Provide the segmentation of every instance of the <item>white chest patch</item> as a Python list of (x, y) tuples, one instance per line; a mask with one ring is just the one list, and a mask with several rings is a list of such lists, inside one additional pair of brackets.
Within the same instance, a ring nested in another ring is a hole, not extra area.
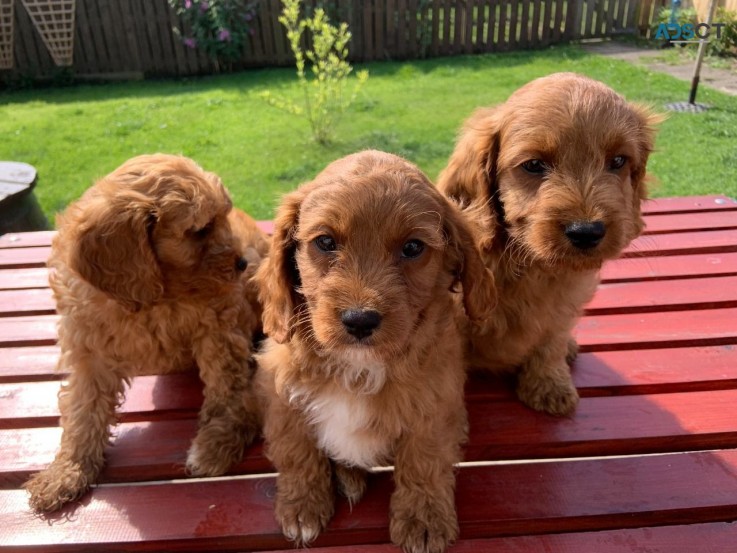
[(319, 446), (332, 458), (347, 464), (369, 469), (383, 462), (389, 454), (392, 440), (390, 436), (382, 435), (370, 428), (371, 416), (368, 397), (341, 391), (332, 391), (311, 398), (304, 406), (308, 419), (315, 429)]

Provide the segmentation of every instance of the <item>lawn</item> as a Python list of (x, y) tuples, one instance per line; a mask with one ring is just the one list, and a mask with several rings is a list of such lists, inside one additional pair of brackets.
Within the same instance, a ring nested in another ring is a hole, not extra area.
[[(38, 199), (49, 216), (79, 196), (92, 183), (131, 156), (159, 151), (186, 154), (222, 177), (238, 205), (259, 218), (269, 218), (280, 194), (311, 178), (334, 158), (365, 148), (378, 148), (405, 156), (435, 178), (451, 152), (458, 127), (476, 106), (496, 104), (528, 80), (557, 71), (576, 71), (604, 81), (630, 99), (661, 108), (664, 103), (688, 99), (688, 84), (629, 64), (585, 53), (573, 45), (542, 51), (446, 58), (411, 62), (385, 62), (366, 65), (371, 75), (354, 109), (338, 124), (338, 140), (328, 148), (310, 141), (307, 122), (267, 105), (258, 95), (266, 89), (295, 98), (298, 94), (292, 69), (271, 69), (180, 81), (152, 81), (0, 93), (0, 159), (28, 162), (39, 169)], [(722, 193), (737, 197), (737, 99), (702, 87), (698, 100), (714, 106), (705, 114), (672, 114), (662, 127), (649, 168), (658, 181), (653, 196)]]

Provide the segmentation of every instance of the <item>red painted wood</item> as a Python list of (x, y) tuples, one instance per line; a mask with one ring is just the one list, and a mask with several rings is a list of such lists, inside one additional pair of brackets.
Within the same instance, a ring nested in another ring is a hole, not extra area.
[(572, 374), (576, 386), (582, 395), (589, 397), (603, 395), (679, 392), (733, 388), (737, 387), (737, 345), (610, 351), (600, 351), (593, 353), (581, 353), (574, 362)]
[(714, 253), (733, 252), (737, 251), (737, 229), (725, 230), (661, 234), (641, 236), (623, 251), (623, 257), (662, 256), (695, 253)]
[(606, 315), (582, 318), (576, 328), (574, 334), (583, 351), (597, 351), (615, 349), (642, 349), (656, 347), (677, 347), (730, 344), (737, 344), (737, 308), (698, 310), (678, 312), (627, 314)]
[(34, 346), (53, 345), (57, 342), (56, 326), (58, 319), (58, 315), (39, 315), (37, 316), (9, 317), (0, 317), (0, 348), (18, 346)]
[(49, 256), (51, 248), (50, 247), (12, 248), (0, 249), (0, 269), (10, 268), (14, 269), (29, 268), (35, 268), (44, 267)]
[[(677, 312), (603, 315), (581, 318), (575, 333), (583, 351), (597, 351), (609, 349), (640, 349), (652, 347), (681, 347), (703, 345), (720, 345), (737, 343), (737, 308), (726, 308)], [(57, 315), (41, 315), (24, 317), (0, 318), (0, 347), (16, 346), (49, 345), (55, 343), (56, 336), (55, 323)]]
[(708, 276), (730, 276), (737, 275), (737, 253), (716, 253), (710, 254), (680, 255), (664, 257), (646, 257), (619, 259), (605, 263), (601, 272), (602, 282), (617, 282), (651, 280), (665, 280), (677, 278), (690, 278)]
[(55, 301), (52, 294), (51, 289), (47, 288), (41, 289), (15, 290), (0, 290), (0, 317), (55, 314)]
[[(737, 422), (732, 407), (737, 404), (737, 389), (716, 391), (588, 398), (583, 397), (574, 416), (561, 419), (532, 411), (517, 401), (469, 402), (470, 436), (465, 452), (465, 461), (558, 458), (705, 450), (737, 447)], [(193, 418), (185, 420), (159, 420), (118, 425), (115, 432), (116, 436), (107, 454), (108, 466), (101, 481), (167, 480), (184, 476), (182, 464), (195, 430), (195, 413), (190, 413)], [(5, 487), (19, 485), (31, 473), (51, 462), (59, 442), (59, 428), (0, 429), (0, 482)], [(259, 447), (250, 449), (242, 464), (232, 471), (238, 473), (271, 470)]]
[(0, 270), (0, 290), (10, 290), (36, 288), (44, 288), (48, 287), (48, 272), (46, 268), (32, 268), (28, 269), (10, 269)]
[[(598, 532), (557, 534), (484, 539), (460, 539), (455, 545), (448, 549), (448, 553), (484, 553), (488, 552), (511, 553), (704, 553), (734, 553), (737, 540), (737, 528), (734, 524), (724, 523), (708, 523), (683, 526), (669, 526), (614, 530)], [(329, 548), (310, 548), (309, 553), (397, 553), (398, 549), (389, 543), (380, 545), (352, 546)], [(274, 551), (273, 553), (294, 553), (294, 549)]]
[[(120, 420), (130, 422), (151, 419), (191, 418), (195, 416), (202, 402), (201, 386), (197, 375), (193, 371), (183, 373), (157, 376), (144, 376), (133, 379), (131, 389), (126, 392), (126, 399), (118, 411)], [(0, 428), (11, 428), (49, 426), (57, 424), (58, 410), (56, 396), (60, 388), (60, 382), (43, 382), (13, 383), (0, 384)]]
[[(603, 283), (598, 289), (595, 297), (586, 307), (586, 314), (607, 314), (614, 313), (695, 309), (737, 306), (737, 276), (645, 282)], [(55, 310), (55, 302), (51, 290), (47, 289), (12, 290), (0, 291), (0, 317), (54, 314)]]
[[(114, 430), (114, 438), (106, 453), (106, 464), (99, 481), (108, 483), (166, 480), (186, 477), (184, 465), (189, 447), (196, 433), (197, 423), (195, 418), (178, 420), (152, 421), (118, 424)], [(0, 430), (0, 488), (6, 489), (20, 486), (31, 474), (44, 468), (52, 461), (60, 443), (61, 427), (46, 427)], [(243, 460), (230, 470), (229, 474), (252, 474), (273, 472), (273, 468), (263, 454), (263, 444), (259, 441), (247, 449)]]
[(657, 311), (667, 311), (732, 307), (737, 307), (737, 276), (660, 281), (616, 283), (603, 284), (599, 286), (595, 296), (585, 309), (587, 315)]
[(642, 210), (644, 214), (667, 213), (674, 213), (700, 211), (727, 210), (737, 210), (737, 201), (724, 195), (707, 195), (705, 196), (693, 196), (662, 198), (656, 198), (645, 201), (642, 206)]
[[(731, 521), (737, 517), (737, 452), (732, 450), (647, 457), (461, 468), (457, 478), (457, 504), (462, 539), (568, 532)], [(158, 485), (99, 487), (77, 504), (48, 517), (34, 517), (28, 510), (26, 493), (18, 490), (0, 491), (0, 510), (5, 514), (3, 525), (7, 531), (0, 535), (0, 546), (35, 545), (37, 551), (110, 551), (152, 549), (219, 551), (289, 549), (272, 515), (275, 480), (271, 478), (249, 478), (224, 481), (188, 482)], [(315, 541), (315, 547), (388, 542), (388, 500), (391, 488), (390, 476), (382, 474), (371, 476), (366, 497), (351, 509), (345, 500), (338, 501), (336, 513), (327, 530)], [(694, 475), (698, 474), (699, 486), (693, 486)]]
[(0, 236), (0, 249), (5, 248), (22, 248), (44, 246), (50, 246), (52, 238), (56, 235), (56, 231), (35, 231), (37, 232), (9, 233)]
[(693, 213), (650, 215), (645, 217), (646, 226), (645, 230), (645, 234), (653, 234), (690, 231), (705, 230), (712, 230), (737, 228), (737, 209), (734, 211), (716, 211), (708, 213)]
[[(50, 246), (53, 238), (56, 234), (56, 231), (36, 231), (38, 232), (11, 233), (0, 235), (0, 249), (9, 248), (22, 248), (46, 246)], [(257, 221), (256, 224), (262, 231), (269, 234), (273, 233), (273, 221)]]
[(59, 355), (59, 346), (41, 346), (39, 347), (22, 347), (18, 348), (8, 347), (0, 348), (0, 383), (7, 382), (17, 382), (56, 379), (61, 377), (55, 370)]

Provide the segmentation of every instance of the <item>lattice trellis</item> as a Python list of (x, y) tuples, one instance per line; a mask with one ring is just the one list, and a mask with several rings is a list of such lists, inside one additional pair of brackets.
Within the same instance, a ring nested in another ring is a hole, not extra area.
[(0, 69), (9, 69), (13, 67), (13, 48), (14, 26), (14, 0), (0, 0)]
[(72, 65), (73, 59), (74, 26), (75, 14), (75, 0), (21, 0), (35, 27), (40, 34), (55, 63), (60, 66)]

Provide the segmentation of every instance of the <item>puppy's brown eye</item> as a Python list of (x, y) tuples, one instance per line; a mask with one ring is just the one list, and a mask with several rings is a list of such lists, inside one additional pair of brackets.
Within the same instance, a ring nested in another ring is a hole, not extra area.
[(403, 246), (401, 256), (404, 258), (412, 259), (416, 258), (421, 255), (424, 250), (425, 245), (422, 241), (415, 239), (407, 241)]
[(214, 227), (214, 223), (215, 222), (211, 221), (203, 227), (193, 232), (195, 238), (199, 239), (203, 239), (207, 237), (212, 231)]
[(521, 167), (527, 172), (531, 174), (540, 175), (545, 173), (549, 170), (549, 166), (541, 160), (537, 159), (533, 159), (525, 162), (521, 164)]
[(324, 252), (332, 252), (337, 249), (337, 245), (335, 241), (331, 236), (327, 235), (321, 235), (314, 239), (315, 244), (318, 249)]
[(624, 156), (616, 156), (610, 161), (609, 165), (609, 169), (612, 170), (617, 170), (621, 168), (626, 164), (627, 158)]

